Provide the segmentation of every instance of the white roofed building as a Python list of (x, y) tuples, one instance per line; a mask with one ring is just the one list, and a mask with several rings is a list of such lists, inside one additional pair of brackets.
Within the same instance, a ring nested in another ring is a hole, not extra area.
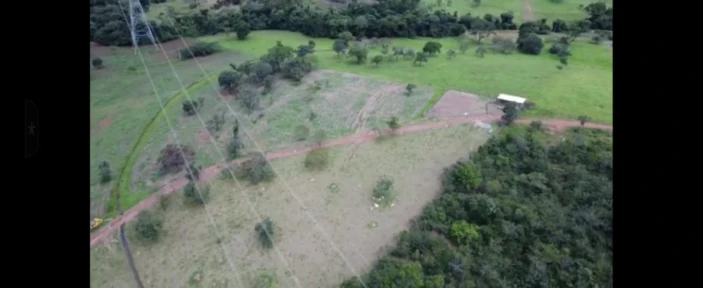
[(500, 101), (503, 102), (512, 102), (518, 104), (523, 104), (526, 102), (526, 98), (505, 94), (498, 94), (500, 95), (496, 98)]

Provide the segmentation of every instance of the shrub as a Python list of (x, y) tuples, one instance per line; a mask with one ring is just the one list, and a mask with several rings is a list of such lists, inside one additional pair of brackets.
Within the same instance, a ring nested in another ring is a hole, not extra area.
[(227, 160), (231, 160), (237, 158), (240, 154), (241, 149), (244, 148), (244, 145), (238, 137), (235, 137), (229, 141), (227, 145), (227, 155), (229, 159)]
[(191, 181), (185, 186), (184, 191), (184, 199), (186, 204), (193, 205), (203, 205), (209, 198), (209, 186), (201, 187), (199, 192), (197, 188), (195, 182)]
[(199, 98), (198, 101), (194, 100), (186, 100), (182, 102), (182, 110), (187, 114), (185, 115), (191, 116), (196, 114), (198, 109), (202, 106), (204, 102), (204, 98)]
[(193, 58), (198, 57), (202, 57), (214, 54), (220, 51), (220, 49), (217, 43), (199, 42), (194, 44), (189, 47), (181, 48), (179, 52), (181, 59), (184, 60)]
[(108, 162), (104, 161), (100, 163), (98, 167), (99, 171), (100, 183), (106, 183), (112, 180), (112, 174), (110, 166)]
[(493, 46), (493, 50), (503, 54), (509, 54), (515, 51), (516, 49), (516, 45), (514, 41), (508, 38), (504, 37), (497, 36), (492, 39)]
[(542, 39), (538, 36), (531, 33), (524, 36), (519, 37), (517, 41), (517, 49), (521, 52), (525, 54), (534, 55), (539, 55), (543, 48), (543, 44)]
[(310, 133), (310, 129), (306, 126), (304, 125), (300, 125), (296, 127), (295, 132), (295, 136), (294, 134), (295, 141), (301, 141), (306, 140)]
[(207, 129), (211, 134), (215, 132), (219, 132), (223, 126), (225, 122), (224, 112), (220, 112), (222, 113), (217, 113), (212, 116), (212, 118), (207, 121), (206, 124)]
[(266, 182), (271, 181), (275, 177), (275, 173), (263, 154), (261, 153), (255, 153), (251, 158), (245, 161), (238, 167), (237, 172), (238, 175), (248, 180), (252, 184), (257, 184), (261, 182)]
[(144, 211), (138, 216), (137, 221), (135, 225), (135, 229), (138, 235), (141, 239), (153, 242), (158, 241), (160, 235), (162, 231), (163, 225), (162, 220), (154, 215), (149, 211)]
[(249, 25), (245, 22), (240, 22), (237, 26), (235, 32), (236, 30), (236, 35), (238, 40), (242, 40), (246, 39), (246, 38), (250, 32), (250, 30)]
[(95, 57), (91, 62), (94, 68), (99, 69), (103, 67), (103, 60), (99, 57)]
[(173, 144), (169, 144), (161, 150), (158, 160), (159, 166), (160, 164), (159, 170), (162, 174), (177, 172), (184, 168), (187, 162), (192, 162), (195, 155), (195, 152), (189, 147), (185, 146), (181, 146)]
[(272, 248), (274, 246), (275, 238), (275, 225), (268, 217), (261, 222), (256, 224), (255, 229), (259, 243), (261, 244), (263, 248), (268, 249)]
[(387, 176), (382, 176), (378, 181), (372, 192), (373, 199), (384, 206), (388, 206), (392, 204), (395, 199), (394, 183), (393, 179)]
[(328, 149), (323, 148), (319, 148), (313, 150), (308, 153), (304, 161), (304, 165), (307, 169), (314, 170), (320, 170), (326, 168), (329, 163), (329, 153)]

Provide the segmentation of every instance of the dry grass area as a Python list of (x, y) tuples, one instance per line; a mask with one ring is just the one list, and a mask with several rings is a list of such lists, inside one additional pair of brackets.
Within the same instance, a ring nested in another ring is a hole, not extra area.
[(488, 114), (501, 114), (501, 111), (499, 107), (490, 103), (486, 99), (482, 99), (478, 96), (473, 94), (453, 90), (449, 90), (441, 97), (439, 101), (424, 117), (433, 118), (461, 117)]
[[(397, 233), (409, 227), (409, 221), (420, 214), (423, 207), (435, 197), (440, 187), (439, 176), (443, 169), (485, 142), (490, 135), (468, 125), (399, 136), (362, 144), (352, 157), (345, 156), (343, 148), (331, 150), (332, 163), (325, 171), (309, 172), (303, 169), (304, 155), (273, 161), (272, 165), (281, 176), (272, 183), (247, 187), (244, 191), (260, 217), (270, 217), (280, 229), (279, 240), (276, 244), (286, 262), (273, 250), (263, 252), (255, 239), (254, 227), (258, 221), (249, 208), (242, 193), (232, 180), (218, 180), (212, 183), (211, 199), (206, 206), (218, 228), (212, 226), (205, 209), (186, 207), (180, 194), (172, 196), (166, 208), (153, 208), (164, 220), (164, 233), (159, 243), (150, 245), (139, 242), (131, 234), (131, 247), (141, 276), (147, 287), (236, 287), (237, 277), (243, 282), (243, 287), (252, 287), (254, 281), (266, 278), (275, 280), (279, 287), (296, 287), (293, 278), (297, 279), (302, 287), (338, 287), (342, 280), (355, 274), (331, 245), (332, 241), (351, 266), (359, 273), (367, 271), (388, 245), (392, 244)], [(91, 249), (91, 287), (134, 287), (133, 281), (123, 253), (116, 239)], [(385, 209), (373, 208), (371, 191), (382, 174), (395, 178), (396, 199), (393, 206)], [(306, 209), (293, 197), (293, 193), (306, 205)], [(218, 240), (215, 233), (216, 229), (223, 238)], [(307, 213), (314, 216), (316, 222), (311, 221)], [(230, 258), (235, 271), (226, 262)], [(320, 229), (330, 237), (330, 243)]]

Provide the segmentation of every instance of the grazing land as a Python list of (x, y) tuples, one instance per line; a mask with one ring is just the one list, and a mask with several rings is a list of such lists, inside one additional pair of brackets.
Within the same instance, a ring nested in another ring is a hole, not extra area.
[[(475, 45), (465, 54), (460, 54), (451, 60), (442, 55), (436, 56), (421, 67), (412, 65), (412, 61), (383, 62), (377, 68), (370, 64), (364, 65), (355, 65), (339, 59), (331, 49), (333, 41), (328, 39), (310, 38), (297, 33), (282, 31), (253, 31), (244, 42), (223, 35), (203, 37), (202, 41), (216, 41), (225, 49), (253, 55), (262, 55), (276, 41), (295, 47), (306, 43), (311, 39), (315, 41), (319, 51), (315, 53), (320, 68), (364, 75), (401, 83), (413, 83), (419, 86), (429, 87), (435, 90), (435, 98), (423, 108), (426, 113), (447, 90), (457, 90), (491, 98), (503, 93), (524, 97), (538, 104), (534, 110), (527, 111), (524, 115), (554, 118), (570, 118), (574, 119), (580, 115), (589, 115), (595, 122), (612, 123), (612, 49), (601, 45), (594, 45), (584, 41), (578, 41), (572, 44), (569, 66), (562, 70), (555, 68), (559, 63), (556, 57), (545, 52), (538, 56), (515, 54), (506, 55), (498, 54), (487, 54), (483, 59), (474, 55)], [(419, 39), (393, 39), (390, 46), (398, 46), (420, 50), (427, 41), (436, 41), (442, 44), (442, 51), (458, 50), (458, 40), (449, 38), (441, 39), (417, 38)], [(368, 58), (381, 54), (380, 48), (370, 51)]]
[[(263, 273), (275, 275), (282, 287), (294, 287), (292, 276), (297, 277), (303, 287), (332, 287), (353, 274), (294, 198), (291, 192), (300, 198), (322, 228), (359, 273), (368, 271), (374, 260), (383, 254), (384, 247), (393, 243), (394, 235), (408, 227), (410, 222), (435, 195), (440, 186), (439, 177), (445, 167), (478, 147), (488, 139), (488, 133), (468, 125), (398, 136), (379, 141), (362, 144), (352, 157), (347, 157), (343, 148), (330, 150), (331, 165), (323, 171), (309, 172), (303, 168), (304, 155), (277, 160), (271, 163), (285, 183), (279, 179), (272, 183), (248, 186), (243, 192), (232, 180), (216, 180), (211, 187), (211, 198), (205, 207), (184, 206), (182, 194), (171, 197), (168, 205), (164, 210), (158, 205), (152, 210), (164, 219), (164, 234), (158, 245), (141, 243), (131, 234), (133, 255), (146, 285), (152, 287), (175, 287), (186, 286), (191, 276), (199, 270), (202, 274), (202, 287), (225, 287), (238, 286), (225, 257), (230, 257), (239, 276), (253, 278)], [(114, 239), (91, 249), (91, 287), (133, 287), (132, 279), (122, 251)], [(280, 242), (276, 244), (292, 268), (283, 264), (274, 251), (262, 252), (254, 239), (254, 225), (258, 222), (247, 206), (242, 192), (246, 194), (261, 217), (269, 217), (282, 229)], [(380, 175), (387, 175), (395, 179), (396, 200), (392, 208), (374, 208), (371, 192)], [(223, 237), (218, 241), (204, 208), (208, 210)]]

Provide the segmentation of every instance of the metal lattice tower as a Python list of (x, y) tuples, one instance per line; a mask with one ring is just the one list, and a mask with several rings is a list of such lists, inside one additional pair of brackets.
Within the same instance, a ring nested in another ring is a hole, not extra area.
[(149, 24), (147, 20), (142, 6), (139, 0), (128, 0), (129, 2), (130, 31), (131, 32), (132, 42), (135, 49), (135, 55), (137, 52), (139, 40), (141, 38), (147, 37), (155, 47), (158, 51), (158, 46)]

